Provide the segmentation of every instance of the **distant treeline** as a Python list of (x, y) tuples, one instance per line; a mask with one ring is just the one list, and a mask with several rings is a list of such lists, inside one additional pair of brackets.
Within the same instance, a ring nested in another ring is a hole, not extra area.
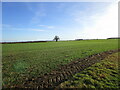
[(120, 39), (120, 37), (112, 37), (110, 38), (106, 38), (109, 39)]
[(74, 39), (77, 41), (84, 40), (82, 39)]
[(20, 42), (0, 42), (2, 44), (9, 44), (22, 43), (37, 43), (44, 42), (48, 42), (46, 41), (23, 41), (25, 42), (22, 41)]
[(86, 40), (100, 40), (98, 39), (75, 39), (75, 41)]
[[(47, 42), (51, 42), (49, 41), (21, 41), (19, 42), (0, 42), (0, 44), (9, 44), (22, 43), (36, 43)], [(98, 39), (75, 39), (75, 40), (76, 41), (85, 40), (100, 40)], [(120, 37), (112, 37), (110, 38), (106, 38), (109, 39), (120, 39)], [(65, 40), (63, 40), (66, 41), (75, 41), (74, 40)]]

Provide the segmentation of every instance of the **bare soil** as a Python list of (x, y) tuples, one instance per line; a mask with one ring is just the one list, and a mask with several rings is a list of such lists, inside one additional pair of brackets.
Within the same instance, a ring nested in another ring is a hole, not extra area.
[(77, 73), (84, 70), (86, 68), (98, 62), (99, 62), (109, 55), (120, 51), (120, 49), (116, 50), (112, 50), (96, 54), (89, 56), (83, 59), (79, 59), (71, 62), (71, 63), (61, 66), (55, 70), (51, 71), (51, 72), (35, 78), (31, 78), (25, 81), (26, 82), (22, 84), (24, 85), (19, 85), (15, 87), (18, 88), (54, 88), (60, 84), (61, 83), (67, 80), (73, 75), (76, 73)]

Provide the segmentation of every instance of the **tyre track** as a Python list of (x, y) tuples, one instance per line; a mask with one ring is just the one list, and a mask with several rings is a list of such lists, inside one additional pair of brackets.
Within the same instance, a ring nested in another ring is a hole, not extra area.
[(118, 50), (112, 50), (96, 54), (92, 55), (89, 56), (83, 59), (79, 59), (68, 64), (63, 66), (61, 66), (57, 69), (52, 71), (52, 72), (45, 74), (42, 76), (32, 79), (27, 80), (22, 86), (19, 87), (26, 88), (24, 87), (29, 88), (54, 88), (60, 84), (61, 83), (67, 80), (73, 75), (76, 73), (77, 73), (94, 64), (101, 61), (102, 60), (107, 56), (109, 55), (117, 52), (120, 51), (120, 49)]

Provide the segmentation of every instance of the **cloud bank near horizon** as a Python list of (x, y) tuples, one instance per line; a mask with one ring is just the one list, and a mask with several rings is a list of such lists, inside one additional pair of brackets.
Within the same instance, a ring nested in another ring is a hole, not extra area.
[[(3, 11), (4, 9), (3, 16), (3, 41), (30, 40), (52, 40), (55, 35), (58, 35), (61, 39), (62, 40), (66, 40), (85, 39), (105, 39), (111, 37), (118, 37), (118, 5), (117, 1), (116, 3), (89, 3), (85, 2), (87, 3), (16, 3), (10, 3), (4, 4)], [(22, 8), (18, 7), (17, 8), (17, 4), (24, 6)], [(14, 14), (14, 11), (18, 10), (19, 10), (19, 12)], [(13, 13), (12, 13), (8, 11), (9, 7)], [(7, 15), (10, 14), (9, 16)], [(22, 34), (22, 38), (21, 36)]]
[(92, 15), (91, 17), (91, 21), (89, 21), (93, 24), (89, 25), (88, 25), (84, 27), (83, 28), (82, 32), (79, 33), (81, 33), (80, 37), (79, 35), (76, 37), (81, 38), (81, 37), (83, 38), (94, 39), (98, 38), (103, 39), (111, 37), (118, 37), (118, 5), (117, 3), (113, 3), (109, 5), (103, 14), (101, 12), (100, 16), (99, 14)]

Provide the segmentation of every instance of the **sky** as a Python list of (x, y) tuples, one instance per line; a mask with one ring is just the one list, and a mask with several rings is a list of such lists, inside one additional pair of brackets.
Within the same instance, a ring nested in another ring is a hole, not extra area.
[(105, 2), (3, 2), (2, 5), (2, 41), (29, 41), (48, 40), (53, 40), (54, 36), (59, 36), (61, 40), (66, 40), (85, 39), (103, 39), (111, 37), (117, 37), (118, 35), (118, 8), (117, 3)]

